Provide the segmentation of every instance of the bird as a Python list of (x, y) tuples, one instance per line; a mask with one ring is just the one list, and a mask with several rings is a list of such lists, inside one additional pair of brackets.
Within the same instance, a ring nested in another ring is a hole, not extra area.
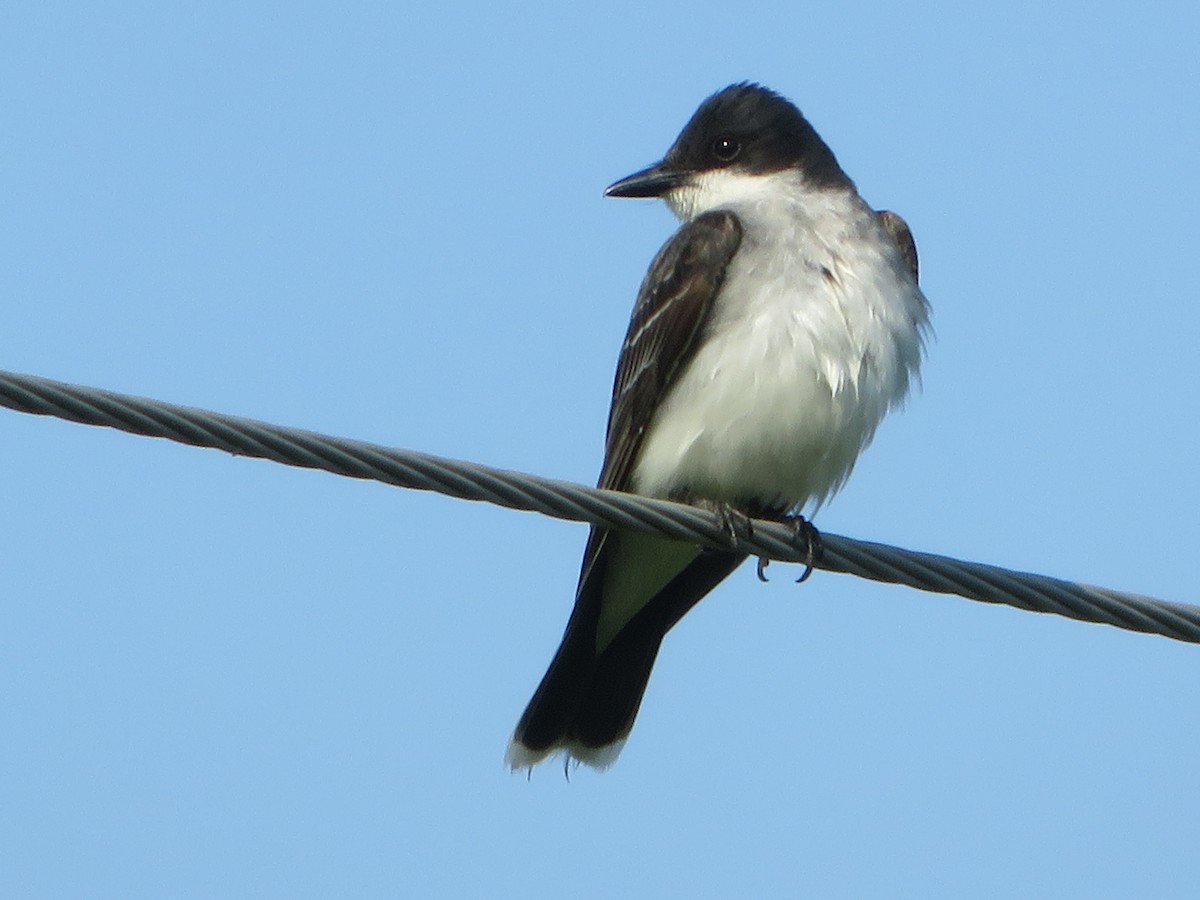
[[(910, 230), (898, 214), (869, 207), (816, 130), (793, 103), (760, 84), (741, 81), (704, 99), (660, 161), (608, 186), (608, 197), (661, 198), (683, 223), (652, 261), (638, 293), (616, 370), (599, 487), (696, 504), (725, 514), (778, 518), (818, 509), (842, 486), (887, 412), (901, 405), (918, 380), (929, 328), (929, 306), (918, 284), (916, 248)], [(552, 756), (604, 770), (615, 761), (630, 733), (663, 638), (679, 620), (745, 560), (747, 554), (593, 525), (585, 546), (574, 606), (558, 650), (511, 736), (505, 759), (512, 771), (527, 769)]]

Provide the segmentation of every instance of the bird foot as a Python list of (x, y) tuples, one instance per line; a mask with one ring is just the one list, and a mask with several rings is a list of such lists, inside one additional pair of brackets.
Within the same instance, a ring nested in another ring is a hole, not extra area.
[(726, 502), (700, 499), (692, 502), (693, 504), (713, 514), (718, 518), (721, 529), (726, 533), (731, 547), (736, 547), (740, 540), (745, 540), (753, 537), (753, 529), (750, 516), (740, 509)]
[[(801, 575), (796, 579), (796, 583), (802, 583), (810, 577), (817, 561), (821, 558), (823, 551), (820, 534), (810, 521), (800, 515), (787, 515), (780, 518), (781, 523), (790, 525), (792, 530), (792, 545), (802, 553), (802, 558), (805, 568)], [(757, 574), (760, 581), (768, 581), (764, 571), (771, 561), (766, 557), (758, 557)]]

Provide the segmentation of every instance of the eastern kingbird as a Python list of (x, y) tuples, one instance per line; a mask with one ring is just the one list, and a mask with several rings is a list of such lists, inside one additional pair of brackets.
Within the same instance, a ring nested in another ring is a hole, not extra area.
[[(661, 161), (607, 187), (607, 197), (661, 197), (684, 223), (656, 256), (641, 287), (617, 366), (600, 487), (777, 517), (819, 506), (843, 484), (886, 413), (903, 401), (918, 372), (930, 310), (917, 284), (916, 248), (902, 218), (868, 207), (823, 140), (793, 104), (762, 86), (741, 82), (704, 100)], [(559, 649), (516, 728), (505, 759), (513, 769), (527, 768), (556, 752), (600, 768), (613, 763), (631, 729), (662, 639), (675, 623), (744, 560), (746, 555), (593, 526), (584, 552), (576, 602)]]

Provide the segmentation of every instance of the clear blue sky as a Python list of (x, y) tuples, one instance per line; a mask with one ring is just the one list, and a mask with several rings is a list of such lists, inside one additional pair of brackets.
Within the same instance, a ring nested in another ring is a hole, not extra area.
[[(936, 328), (921, 395), (886, 424), (847, 488), (817, 519), (823, 529), (1195, 603), (1200, 533), (1197, 398), (1200, 387), (1200, 60), (1194, 3), (864, 3), (508, 5), (224, 3), (190, 6), (117, 2), (9, 4), (0, 16), (0, 367), (585, 482), (597, 474), (613, 366), (639, 279), (674, 222), (659, 204), (601, 199), (602, 186), (658, 158), (701, 98), (734, 80), (758, 79), (798, 102), (873, 204), (901, 211), (915, 230)], [(669, 636), (629, 746), (610, 772), (510, 774), (501, 766), (504, 743), (556, 645), (570, 608), (584, 526), (0, 410), (0, 894), (11, 897), (631, 896), (998, 897), (1194, 896), (1200, 813), (1200, 649), (1166, 640), (820, 573), (797, 588), (780, 568), (766, 587), (741, 569)]]

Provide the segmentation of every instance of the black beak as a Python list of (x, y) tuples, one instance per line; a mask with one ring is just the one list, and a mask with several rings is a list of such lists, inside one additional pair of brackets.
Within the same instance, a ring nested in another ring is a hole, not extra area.
[(608, 197), (629, 197), (633, 198), (652, 197), (659, 197), (685, 183), (687, 174), (671, 168), (664, 162), (659, 162), (613, 183), (605, 189), (604, 195)]

